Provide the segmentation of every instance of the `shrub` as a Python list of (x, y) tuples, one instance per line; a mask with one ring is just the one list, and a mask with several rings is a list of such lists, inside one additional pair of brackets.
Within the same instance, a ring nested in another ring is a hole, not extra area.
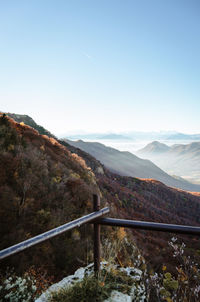
[(153, 301), (181, 302), (185, 301), (190, 302), (196, 302), (200, 301), (200, 268), (198, 263), (190, 256), (186, 256), (186, 245), (183, 243), (178, 243), (177, 238), (172, 238), (168, 245), (172, 248), (174, 259), (175, 257), (176, 262), (176, 274), (172, 275), (172, 273), (166, 272), (166, 266), (163, 266), (163, 272), (159, 274), (156, 273), (149, 276), (148, 281), (148, 291), (149, 301), (151, 301), (152, 292), (155, 297)]
[(85, 269), (85, 274), (82, 280), (77, 280), (73, 281), (73, 277), (71, 284), (68, 283), (67, 285), (52, 293), (48, 301), (53, 302), (102, 302), (109, 298), (113, 293), (116, 294), (129, 295), (135, 301), (141, 302), (145, 300), (145, 290), (144, 285), (141, 284), (140, 279), (141, 274), (134, 268), (121, 268), (116, 265), (112, 265), (105, 262), (101, 264), (102, 268), (97, 278), (92, 271), (87, 275), (87, 266)]
[(36, 297), (36, 289), (37, 291), (36, 284), (36, 280), (32, 277), (31, 277), (26, 274), (25, 273), (23, 277), (17, 276), (12, 272), (10, 272), (2, 281), (0, 287), (0, 302), (10, 301), (15, 302), (33, 302)]

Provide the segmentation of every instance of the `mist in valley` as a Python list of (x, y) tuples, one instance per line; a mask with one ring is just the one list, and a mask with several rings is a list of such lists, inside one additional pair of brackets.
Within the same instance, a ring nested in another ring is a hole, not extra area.
[(127, 151), (132, 153), (143, 159), (147, 159), (150, 160), (160, 168), (166, 172), (174, 177), (183, 178), (188, 181), (195, 184), (200, 184), (200, 141), (195, 141), (191, 139), (164, 139), (154, 140), (155, 136), (143, 139), (143, 136), (140, 140), (137, 136), (137, 138), (132, 138), (124, 137), (120, 139), (116, 138), (110, 139), (110, 134), (108, 139), (104, 138), (100, 138), (97, 134), (96, 137), (83, 136), (78, 137), (73, 137), (73, 140), (78, 140), (75, 138), (78, 138), (86, 142), (98, 142), (107, 146), (111, 147), (120, 151)]

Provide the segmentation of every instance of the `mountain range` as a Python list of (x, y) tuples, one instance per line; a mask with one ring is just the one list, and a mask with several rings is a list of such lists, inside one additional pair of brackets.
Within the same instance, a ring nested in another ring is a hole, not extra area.
[(151, 160), (160, 167), (166, 171), (171, 174), (175, 174), (183, 177), (195, 182), (195, 181), (200, 183), (200, 142), (193, 142), (189, 144), (175, 144), (171, 146), (167, 146), (166, 144), (161, 143), (157, 141), (154, 141), (138, 151), (137, 154), (139, 156)]
[(67, 138), (73, 140), (80, 140), (78, 139), (85, 140), (122, 140), (133, 141), (137, 140), (150, 141), (158, 140), (165, 141), (163, 140), (176, 141), (182, 140), (187, 141), (193, 141), (200, 140), (200, 134), (187, 134), (174, 131), (169, 131), (151, 132), (147, 132), (129, 131), (131, 132), (117, 133), (88, 133), (80, 134), (82, 133), (70, 134), (63, 134), (59, 137), (63, 138)]
[(64, 140), (69, 144), (81, 149), (95, 157), (97, 159), (109, 169), (115, 173), (125, 176), (129, 176), (150, 179), (155, 179), (164, 183), (169, 186), (178, 188), (190, 191), (195, 191), (200, 192), (200, 186), (198, 185), (192, 184), (180, 178), (178, 179), (169, 175), (149, 160), (145, 160), (140, 158), (133, 154), (127, 151), (123, 152), (96, 142), (85, 142), (81, 140), (76, 141)]
[[(196, 192), (200, 192), (200, 184), (192, 183), (184, 179), (192, 180), (200, 175), (200, 165), (197, 156), (193, 157), (193, 164), (191, 165), (191, 160), (184, 158), (182, 163), (182, 158), (177, 159), (177, 158), (172, 151), (170, 156), (171, 160), (171, 165), (169, 160), (165, 158), (164, 161), (157, 153), (165, 152), (170, 148), (165, 144), (154, 142), (148, 145), (146, 149), (141, 150), (136, 154), (141, 157), (145, 157), (149, 160), (144, 160), (129, 152), (123, 152), (113, 148), (111, 148), (99, 143), (95, 143), (85, 142), (81, 140), (77, 141), (66, 140), (68, 143), (85, 151), (93, 156), (112, 171), (124, 176), (130, 176), (150, 179), (151, 178), (162, 182), (167, 185), (185, 190)], [(22, 122), (34, 128), (42, 134), (55, 138), (55, 136), (43, 127), (38, 125), (30, 116), (11, 113), (7, 113), (10, 117), (15, 119), (18, 122)], [(163, 136), (176, 135), (181, 133), (175, 132), (154, 132), (150, 133), (142, 132), (145, 135), (159, 135)], [(104, 139), (112, 137), (122, 139), (120, 135), (112, 134), (104, 137), (103, 134), (98, 137)], [(132, 132), (131, 135), (139, 135), (141, 132)], [(181, 144), (176, 148), (172, 148), (169, 150), (176, 149), (180, 149)], [(193, 143), (192, 146), (197, 146), (199, 143)], [(123, 136), (124, 140), (129, 137)], [(184, 170), (184, 168), (187, 164), (187, 169)], [(171, 169), (171, 166), (178, 168)], [(149, 151), (153, 148), (152, 152)], [(190, 177), (187, 177), (188, 173)]]

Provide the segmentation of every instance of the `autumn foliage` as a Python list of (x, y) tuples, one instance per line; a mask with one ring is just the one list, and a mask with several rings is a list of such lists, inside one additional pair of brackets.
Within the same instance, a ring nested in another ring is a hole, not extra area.
[[(76, 218), (91, 211), (92, 207), (92, 193), (97, 192), (97, 187), (93, 173), (86, 166), (83, 159), (70, 153), (67, 148), (58, 143), (55, 139), (40, 135), (37, 131), (26, 125), (17, 123), (13, 120), (1, 114), (0, 119), (0, 150), (1, 154), (0, 169), (0, 234), (1, 238), (0, 249), (2, 249), (17, 243)], [(85, 261), (85, 251), (80, 248), (82, 244), (80, 239), (75, 245), (71, 234), (69, 233), (37, 246), (17, 256), (14, 256), (3, 262), (2, 266), (15, 266), (18, 271), (23, 271), (32, 265), (43, 266), (51, 274), (58, 275), (67, 271), (72, 270), (80, 265), (79, 261), (73, 256), (77, 254), (80, 261)], [(80, 231), (80, 237), (84, 242), (84, 229)], [(91, 228), (89, 228), (88, 236), (91, 236)]]

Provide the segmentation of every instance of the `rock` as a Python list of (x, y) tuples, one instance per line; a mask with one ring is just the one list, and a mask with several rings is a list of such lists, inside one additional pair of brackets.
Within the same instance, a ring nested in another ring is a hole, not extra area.
[[(138, 269), (131, 267), (123, 268), (116, 265), (110, 265), (106, 262), (101, 262), (101, 269), (103, 268), (109, 271), (113, 268), (118, 270), (124, 273), (124, 272), (134, 280), (131, 290), (130, 295), (122, 293), (116, 290), (112, 291), (109, 298), (103, 301), (105, 302), (132, 302), (130, 301), (145, 302), (145, 287), (141, 279), (142, 275), (142, 271)], [(46, 292), (42, 294), (39, 298), (34, 301), (36, 302), (48, 302), (52, 292), (55, 292), (70, 286), (72, 286), (77, 282), (81, 281), (86, 276), (90, 276), (93, 272), (93, 264), (91, 264), (86, 267), (79, 268), (74, 274), (67, 277), (57, 283), (52, 285)]]
[(107, 299), (103, 301), (106, 302), (132, 302), (132, 300), (131, 296), (130, 296), (126, 294), (124, 294), (118, 291), (115, 290), (111, 292), (111, 296)]

